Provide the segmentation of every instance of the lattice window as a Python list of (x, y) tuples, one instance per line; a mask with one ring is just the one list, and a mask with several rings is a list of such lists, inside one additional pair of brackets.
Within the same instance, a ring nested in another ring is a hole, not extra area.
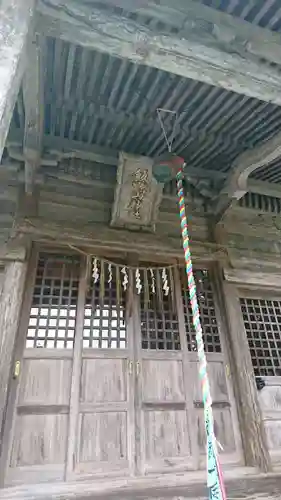
[(240, 303), (249, 346), (254, 370), (255, 376), (281, 376), (281, 301), (277, 300), (246, 298), (241, 298)]
[(181, 350), (179, 330), (178, 318), (173, 299), (173, 294), (172, 285), (170, 282), (170, 290), (168, 295), (163, 294), (161, 279), (161, 271), (156, 271), (155, 282), (156, 288), (154, 293), (150, 290), (145, 291), (145, 287), (143, 287), (140, 298), (141, 331), (142, 349), (157, 350)]
[[(210, 353), (214, 352), (221, 353), (221, 348), (218, 325), (217, 323), (215, 307), (212, 289), (207, 270), (195, 270), (194, 274), (197, 287), (197, 295), (200, 313), (200, 317), (203, 331), (203, 335), (206, 352)], [(188, 350), (196, 350), (196, 341), (192, 318), (192, 313), (190, 304), (187, 280), (185, 269), (181, 269), (180, 274), (181, 277), (182, 293), (186, 331)]]
[(65, 348), (72, 349), (74, 344), (75, 327), (78, 292), (80, 262), (78, 257), (44, 254), (40, 254), (37, 266), (37, 271), (32, 303), (26, 340), (26, 348)]
[(105, 278), (101, 276), (99, 281), (95, 284), (93, 278), (87, 294), (84, 315), (83, 342), (83, 348), (90, 348), (107, 349), (114, 348), (127, 348), (127, 342), (126, 316), (125, 307), (125, 294), (118, 276), (116, 276), (116, 268), (112, 267), (112, 281), (108, 284), (108, 279), (110, 272), (108, 265), (104, 262), (104, 267), (103, 274)]

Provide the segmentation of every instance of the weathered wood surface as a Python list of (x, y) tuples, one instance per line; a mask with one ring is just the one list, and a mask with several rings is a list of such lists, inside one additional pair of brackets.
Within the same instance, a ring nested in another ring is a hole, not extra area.
[[(43, 135), (43, 141), (44, 151), (42, 152), (41, 165), (51, 166), (55, 166), (64, 159), (77, 158), (95, 163), (101, 163), (107, 165), (113, 165), (117, 167), (119, 154), (117, 150), (96, 145), (86, 144), (80, 141), (48, 135)], [(9, 133), (7, 140), (7, 145), (10, 157), (20, 161), (24, 161), (24, 157), (22, 145), (22, 137), (18, 130), (12, 129)], [(215, 170), (191, 167), (188, 164), (185, 168), (186, 176), (202, 179), (212, 179), (221, 181), (227, 179), (227, 173)], [(76, 173), (73, 167), (73, 173), (78, 178), (83, 176), (83, 168), (76, 168)]]
[(111, 219), (111, 226), (128, 228), (129, 229), (142, 229), (151, 231), (155, 231), (155, 227), (157, 222), (159, 207), (162, 198), (163, 186), (156, 181), (152, 174), (152, 170), (153, 160), (145, 157), (129, 155), (120, 153), (115, 190), (115, 195)]
[(71, 374), (69, 406), (70, 405), (66, 454), (66, 459), (64, 479), (67, 479), (73, 471), (73, 469), (76, 465), (77, 458), (76, 447), (76, 438), (78, 426), (78, 416), (79, 392), (81, 389), (80, 383), (81, 369), (81, 356), (83, 337), (84, 311), (85, 303), (85, 296), (89, 271), (86, 265), (85, 257), (81, 263), (80, 261), (80, 272), (79, 276), (80, 280), (78, 293), (76, 318), (75, 327), (75, 340), (73, 354), (73, 360)]
[[(234, 424), (231, 405), (227, 383), (224, 361), (224, 357), (222, 354), (218, 355), (211, 353), (207, 354), (208, 372), (210, 382), (213, 404), (214, 422), (216, 437), (224, 449), (220, 453), (220, 460), (222, 464), (231, 463), (243, 463), (243, 458), (239, 452), (234, 433)], [(196, 409), (197, 438), (201, 457), (201, 467), (205, 466), (205, 458), (206, 443), (205, 426), (202, 399), (202, 391), (198, 375), (197, 353), (193, 358), (191, 365), (193, 375), (192, 380), (192, 394), (194, 405)]]
[(271, 182), (261, 181), (250, 178), (249, 177), (247, 184), (248, 192), (260, 194), (274, 197), (279, 198), (281, 198), (281, 188), (280, 184), (278, 184)]
[[(0, 493), (0, 500), (56, 500), (64, 498), (73, 498), (79, 500), (84, 500), (92, 498), (107, 498), (113, 500), (131, 499), (136, 498), (140, 500), (205, 500), (207, 495), (206, 486), (206, 472), (202, 470), (200, 474), (157, 475), (152, 478), (132, 479), (127, 478), (119, 480), (110, 479), (110, 481), (99, 483), (95, 481), (72, 482), (66, 484), (58, 483), (37, 485), (4, 489)], [(281, 479), (279, 474), (265, 475), (251, 470), (237, 469), (226, 470), (225, 474), (228, 497), (243, 500), (280, 500)]]
[(240, 307), (239, 298), (235, 286), (224, 281), (222, 283), (224, 295), (224, 306), (222, 302), (221, 307), (225, 307), (226, 317), (228, 324), (229, 340), (233, 356), (233, 378), (238, 387), (239, 394), (240, 426), (245, 457), (246, 465), (257, 466), (263, 471), (267, 472), (271, 470), (272, 466), (269, 454), (267, 439), (260, 407), (259, 405), (253, 370), (249, 348)]
[(23, 80), (23, 96), (25, 112), (25, 121), (23, 149), (25, 160), (25, 187), (26, 193), (31, 194), (33, 189), (35, 178), (35, 173), (41, 162), (41, 156), (43, 137), (44, 115), (44, 65), (43, 61), (44, 53), (44, 41), (38, 36), (30, 35), (27, 46), (28, 57)]
[(0, 426), (2, 426), (2, 421), (5, 411), (7, 399), (9, 381), (11, 365), (14, 347), (21, 311), (27, 265), (26, 263), (16, 262), (6, 263), (6, 265), (2, 281), (2, 291), (0, 301)]
[(261, 287), (269, 289), (281, 289), (281, 274), (274, 272), (269, 273), (257, 271), (257, 272), (238, 269), (229, 269), (225, 268), (224, 271), (224, 277), (226, 281), (242, 286), (257, 287), (261, 288)]
[(243, 47), (243, 53), (247, 53), (251, 56), (257, 56), (263, 59), (280, 64), (281, 62), (280, 45), (281, 39), (280, 34), (271, 31), (267, 29), (263, 29), (242, 19), (218, 10), (198, 2), (190, 0), (177, 0), (172, 4), (167, 0), (160, 0), (156, 2), (153, 0), (148, 0), (144, 2), (139, 2), (139, 0), (104, 0), (104, 3), (122, 8), (126, 11), (149, 17), (179, 29), (180, 33), (201, 31), (202, 35), (211, 45), (215, 45), (221, 40), (225, 49), (227, 44), (232, 49), (236, 48), (236, 53), (239, 54), (242, 49), (241, 44), (243, 40), (248, 40), (247, 45)]
[[(78, 228), (79, 227), (63, 223), (52, 223), (38, 217), (31, 220), (20, 220), (16, 221), (13, 229), (13, 235), (20, 234), (30, 235), (36, 241), (47, 241), (62, 245), (75, 245), (79, 247), (85, 247), (99, 249), (117, 250), (125, 251), (129, 248), (132, 250), (141, 252), (143, 256), (155, 255), (153, 257), (162, 256), (166, 261), (174, 258), (183, 259), (181, 238), (165, 234), (160, 235), (156, 234), (153, 238), (148, 235), (130, 232), (130, 231), (109, 229), (106, 225), (95, 223)], [(193, 240), (192, 244), (194, 259), (203, 259), (206, 261), (212, 261), (219, 258), (226, 258), (226, 251), (222, 246), (199, 240)]]
[[(260, 41), (250, 42), (246, 36), (243, 42), (233, 39), (233, 30), (226, 42), (231, 44), (231, 52), (227, 47), (225, 39), (221, 40), (219, 35), (220, 27), (215, 25), (213, 32), (209, 28), (211, 23), (208, 19), (204, 30), (204, 24), (198, 22), (194, 31), (190, 27), (194, 21), (189, 21), (189, 15), (184, 15), (179, 35), (171, 34), (170, 30), (163, 28), (159, 34), (140, 21), (134, 21), (124, 17), (99, 11), (91, 6), (77, 6), (74, 1), (52, 0), (48, 4), (40, 3), (40, 10), (42, 14), (37, 21), (37, 30), (45, 35), (57, 37), (119, 57), (127, 58), (137, 63), (155, 67), (159, 69), (238, 92), (239, 93), (280, 104), (280, 80), (278, 72), (273, 68), (268, 68), (257, 61), (257, 57), (261, 53), (264, 40), (264, 30), (260, 30)], [(280, 41), (279, 35), (275, 40), (273, 53), (276, 55)], [(254, 47), (255, 54), (251, 55), (244, 47)], [(271, 37), (271, 32), (265, 31), (265, 37)], [(280, 59), (280, 50), (277, 58)]]
[(27, 0), (23, 2), (20, 0), (2, 0), (0, 8), (0, 159), (1, 159), (10, 123), (15, 102), (17, 96), (25, 65), (25, 46), (29, 29), (34, 12), (35, 0)]
[[(18, 469), (40, 465), (64, 464), (65, 459), (67, 436), (67, 426), (69, 407), (71, 360), (47, 359), (31, 359), (23, 361), (18, 402), (18, 410), (16, 418), (11, 458), (9, 476)], [(63, 403), (65, 407), (65, 415), (60, 415), (58, 411)], [(48, 407), (51, 411), (48, 415)]]
[(281, 229), (280, 216), (269, 212), (265, 212), (259, 209), (249, 209), (245, 207), (234, 206), (226, 215), (223, 221), (217, 225), (216, 241), (227, 247), (227, 251), (230, 267), (260, 272), (271, 273), (271, 272), (280, 273), (281, 267), (281, 246), (280, 241)]
[(254, 171), (261, 167), (269, 164), (281, 155), (281, 132), (260, 146), (256, 146), (255, 148), (245, 152), (236, 159), (232, 165), (229, 177), (226, 182), (219, 195), (214, 208), (214, 211), (217, 218), (219, 220), (223, 217), (227, 209), (232, 205), (233, 201), (236, 201), (242, 198), (248, 191), (248, 178)]
[(192, 430), (189, 425), (186, 408), (189, 404), (185, 401), (190, 398), (190, 393), (184, 385), (183, 353), (177, 358), (169, 355), (168, 351), (158, 353), (150, 351), (151, 359), (146, 359), (147, 351), (142, 351), (142, 355), (140, 371), (138, 378), (138, 389), (141, 399), (141, 431), (142, 451), (141, 456), (143, 473), (172, 471), (193, 469), (197, 467), (196, 456), (192, 456), (189, 437)]
[(266, 384), (258, 396), (261, 409), (262, 410), (267, 437), (269, 449), (273, 463), (280, 463), (281, 459), (281, 377), (276, 376), (274, 377), (263, 377)]

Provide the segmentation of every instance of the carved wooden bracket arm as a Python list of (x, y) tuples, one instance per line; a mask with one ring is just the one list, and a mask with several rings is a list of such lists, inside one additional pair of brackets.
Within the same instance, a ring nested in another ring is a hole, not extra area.
[(251, 174), (256, 170), (267, 165), (269, 165), (277, 158), (281, 156), (281, 132), (263, 144), (241, 154), (235, 161), (232, 166), (229, 176), (219, 194), (214, 201), (213, 212), (216, 222), (219, 222), (230, 207), (232, 203), (242, 198), (249, 191), (248, 181)]

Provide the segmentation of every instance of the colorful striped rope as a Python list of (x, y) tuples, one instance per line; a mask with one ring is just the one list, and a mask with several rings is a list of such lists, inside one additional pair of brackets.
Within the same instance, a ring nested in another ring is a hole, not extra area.
[(214, 424), (212, 408), (212, 401), (209, 380), (207, 370), (207, 362), (204, 348), (203, 335), (196, 292), (196, 286), (192, 266), (189, 242), (188, 229), (185, 206), (184, 192), (183, 187), (183, 170), (181, 166), (176, 175), (177, 184), (178, 200), (180, 215), (182, 237), (188, 283), (189, 294), (193, 317), (193, 323), (196, 334), (196, 338), (199, 366), (199, 375), (201, 382), (204, 408), (205, 426), (207, 441), (207, 483), (209, 491), (209, 500), (226, 500), (226, 496), (221, 468), (218, 459), (217, 443), (214, 432)]

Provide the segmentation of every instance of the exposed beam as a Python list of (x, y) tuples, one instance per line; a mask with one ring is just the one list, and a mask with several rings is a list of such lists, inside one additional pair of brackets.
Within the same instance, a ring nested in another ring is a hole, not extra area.
[[(267, 29), (261, 28), (242, 19), (210, 7), (197, 1), (187, 0), (175, 0), (172, 2), (169, 0), (138, 0), (103, 0), (103, 2), (113, 7), (118, 7), (130, 12), (143, 16), (149, 17), (178, 29), (182, 33), (200, 32), (206, 44), (216, 46), (218, 42), (227, 50), (226, 43), (230, 52), (234, 52), (238, 54), (249, 54), (277, 64), (281, 64), (281, 52), (280, 50), (281, 38), (280, 34)], [(98, 4), (99, 0), (93, 0), (93, 4)]]
[(29, 40), (27, 53), (28, 57), (23, 80), (23, 94), (25, 113), (25, 124), (23, 150), (25, 161), (25, 190), (27, 194), (32, 194), (36, 170), (40, 164), (42, 147), (44, 118), (44, 66), (43, 61), (44, 43), (45, 39), (37, 35), (32, 35)]
[[(44, 154), (41, 158), (41, 165), (54, 165), (63, 158), (79, 158), (98, 163), (103, 163), (109, 165), (117, 165), (119, 152), (110, 148), (89, 144), (83, 142), (47, 135), (43, 135)], [(216, 181), (224, 181), (227, 177), (226, 172), (186, 166), (185, 172), (186, 178), (205, 179), (210, 179)], [(18, 161), (23, 161), (24, 157), (21, 143), (22, 143), (20, 131), (12, 131), (10, 133), (7, 142), (9, 154), (12, 158)]]
[(281, 198), (281, 184), (274, 183), (270, 182), (257, 180), (249, 178), (247, 186), (248, 188), (248, 192), (259, 194), (263, 195), (277, 198)]
[(281, 133), (279, 133), (263, 144), (241, 154), (233, 163), (229, 176), (222, 189), (215, 201), (213, 209), (213, 213), (215, 217), (215, 221), (219, 222), (232, 204), (243, 197), (249, 191), (248, 180), (249, 176), (256, 170), (269, 164), (281, 156)]
[[(13, 227), (11, 237), (19, 235), (30, 235), (34, 241), (39, 241), (43, 238), (52, 242), (67, 245), (71, 244), (80, 247), (93, 247), (97, 252), (97, 248), (111, 250), (111, 252), (113, 247), (116, 251), (128, 251), (141, 250), (144, 255), (147, 254), (158, 256), (162, 256), (167, 261), (171, 258), (175, 258), (182, 259), (181, 245), (181, 241), (179, 237), (166, 236), (141, 232), (109, 228), (107, 225), (99, 223), (91, 223), (79, 227), (79, 224), (66, 226), (65, 223), (59, 223), (48, 221), (42, 217), (22, 218), (19, 216), (15, 221)], [(225, 259), (226, 255), (225, 248), (220, 245), (208, 242), (192, 240), (193, 253), (196, 259), (201, 258), (212, 261), (218, 258)]]
[[(250, 24), (248, 31), (244, 30), (244, 38), (232, 29), (229, 21), (227, 36), (222, 26), (223, 35), (220, 34), (221, 23), (216, 24), (208, 19), (203, 24), (198, 12), (191, 18), (184, 10), (177, 13), (183, 17), (180, 33), (175, 35), (168, 29), (158, 32), (149, 27), (145, 23), (95, 9), (88, 4), (83, 4), (70, 0), (40, 0), (39, 5), (41, 14), (38, 15), (37, 30), (47, 36), (55, 37), (118, 57), (126, 58), (134, 62), (157, 68), (165, 71), (220, 87), (263, 100), (281, 105), (281, 86), (280, 75), (276, 69), (260, 62), (258, 58), (263, 57), (271, 61), (273, 57), (275, 61), (281, 62), (281, 37), (261, 28), (257, 28), (254, 36)], [(266, 53), (264, 48), (267, 44), (269, 48)]]
[(35, 0), (2, 0), (0, 6), (0, 160), (1, 160), (4, 147), (9, 128), (13, 110), (23, 74), (25, 63), (25, 54), (26, 42), (30, 25), (34, 12)]

